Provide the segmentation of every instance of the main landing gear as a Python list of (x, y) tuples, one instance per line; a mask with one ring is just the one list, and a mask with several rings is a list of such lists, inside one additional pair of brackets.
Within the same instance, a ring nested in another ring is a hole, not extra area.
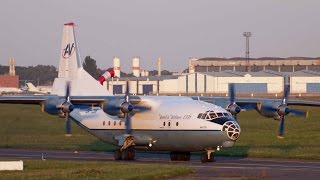
[(171, 161), (190, 161), (190, 152), (170, 152), (170, 157)]
[(214, 151), (212, 150), (206, 150), (206, 152), (202, 153), (200, 157), (201, 162), (204, 163), (210, 162), (214, 162)]
[(134, 160), (135, 158), (135, 153), (134, 148), (133, 139), (130, 135), (129, 137), (127, 137), (122, 147), (120, 148), (122, 149), (118, 149), (114, 152), (114, 156), (115, 160)]

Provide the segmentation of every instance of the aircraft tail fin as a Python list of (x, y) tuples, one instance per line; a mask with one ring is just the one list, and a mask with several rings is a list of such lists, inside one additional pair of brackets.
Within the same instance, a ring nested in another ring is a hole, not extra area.
[(61, 78), (76, 78), (77, 74), (77, 70), (82, 67), (82, 64), (77, 43), (77, 41), (74, 29), (75, 23), (71, 22), (69, 23), (64, 24), (62, 41), (61, 48), (58, 77)]
[(74, 28), (75, 24), (71, 22), (64, 24), (62, 41), (61, 48), (59, 66), (58, 78), (55, 79), (51, 93), (51, 94), (64, 95), (65, 93), (66, 82), (70, 82), (71, 90), (70, 94), (73, 96), (98, 96), (113, 95), (88, 73), (83, 69), (76, 37)]
[(27, 86), (29, 90), (33, 90), (37, 89), (32, 83), (28, 82), (27, 84), (26, 82), (26, 86)]

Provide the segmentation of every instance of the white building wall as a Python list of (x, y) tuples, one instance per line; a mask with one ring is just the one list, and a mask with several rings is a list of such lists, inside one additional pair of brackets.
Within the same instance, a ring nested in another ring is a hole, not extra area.
[(159, 82), (160, 84), (159, 90), (161, 95), (162, 92), (163, 93), (179, 93), (180, 88), (180, 84), (178, 79), (169, 79), (165, 80)]
[(205, 85), (204, 78), (205, 80), (204, 75), (204, 74), (197, 73), (197, 81), (198, 79), (197, 84), (197, 92), (200, 93), (205, 93)]
[(188, 93), (195, 93), (196, 92), (195, 89), (195, 74), (189, 74), (188, 77)]
[(320, 77), (318, 76), (312, 76), (310, 77), (290, 77), (290, 82), (291, 86), (290, 87), (290, 92), (295, 93), (306, 93), (307, 91), (307, 83), (320, 83)]
[(179, 93), (185, 93), (186, 91), (186, 76), (181, 76), (179, 77), (178, 78), (178, 83)]

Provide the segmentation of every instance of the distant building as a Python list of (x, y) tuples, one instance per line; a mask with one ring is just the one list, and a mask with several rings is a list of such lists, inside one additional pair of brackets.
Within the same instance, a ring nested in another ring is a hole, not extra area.
[(19, 76), (15, 74), (15, 59), (11, 57), (9, 59), (9, 75), (0, 75), (0, 87), (8, 87), (19, 88)]
[(19, 88), (19, 76), (17, 75), (12, 76), (8, 75), (0, 75), (0, 87), (10, 87)]
[(304, 70), (316, 71), (320, 71), (320, 58), (297, 57), (281, 58), (272, 57), (254, 58), (250, 58), (249, 64), (245, 58), (238, 57), (232, 58), (215, 58), (209, 57), (207, 58), (195, 59), (193, 58), (189, 60), (189, 73), (198, 72), (219, 72), (228, 70), (233, 71), (245, 72), (247, 66), (250, 66), (251, 71), (254, 72), (269, 70), (280, 72), (294, 72)]

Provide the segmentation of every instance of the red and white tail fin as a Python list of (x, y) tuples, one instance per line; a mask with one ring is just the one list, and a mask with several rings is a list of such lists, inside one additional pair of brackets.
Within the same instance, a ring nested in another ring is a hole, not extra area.
[(51, 93), (51, 94), (64, 95), (65, 93), (66, 81), (70, 81), (71, 90), (70, 94), (73, 96), (101, 96), (112, 95), (107, 89), (102, 86), (88, 73), (83, 69), (76, 37), (74, 28), (75, 24), (72, 22), (64, 24), (62, 41), (61, 48), (59, 66), (58, 78), (55, 79)]

